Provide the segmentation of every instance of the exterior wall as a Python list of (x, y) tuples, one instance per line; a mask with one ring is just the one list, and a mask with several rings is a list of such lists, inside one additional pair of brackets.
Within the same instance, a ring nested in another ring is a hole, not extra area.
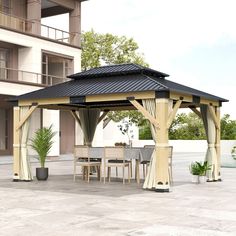
[(11, 0), (12, 14), (12, 15), (22, 18), (27, 18), (26, 4), (26, 0)]
[(52, 124), (53, 124), (53, 131), (57, 132), (53, 139), (54, 143), (52, 148), (49, 154), (49, 156), (59, 156), (60, 154), (60, 132), (59, 134), (60, 126), (60, 114), (58, 110), (45, 110), (44, 108), (43, 113), (43, 126), (48, 127)]
[(0, 81), (0, 94), (5, 95), (10, 95), (14, 96), (21, 95), (21, 94), (29, 92), (38, 90), (39, 89), (43, 87), (38, 86), (31, 86), (22, 84), (18, 84), (14, 83), (4, 82)]

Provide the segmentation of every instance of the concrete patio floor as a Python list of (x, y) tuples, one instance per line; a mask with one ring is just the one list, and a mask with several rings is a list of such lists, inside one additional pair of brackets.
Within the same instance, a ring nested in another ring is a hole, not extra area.
[[(40, 182), (36, 180), (32, 182), (12, 182), (12, 165), (1, 162), (0, 167), (0, 236), (29, 236), (33, 235), (66, 236), (88, 236), (92, 235), (101, 236), (125, 235), (130, 236), (150, 235), (157, 236), (224, 236), (236, 236), (236, 168), (222, 168), (222, 174), (223, 182), (217, 182), (198, 185), (190, 183), (191, 178), (188, 167), (192, 160), (203, 160), (205, 154), (197, 153), (174, 153), (173, 166), (174, 185), (169, 193), (159, 193), (142, 190), (142, 185), (137, 185), (134, 180), (129, 184), (123, 185), (121, 181), (114, 180), (113, 182), (104, 184), (94, 178), (89, 184), (78, 178), (74, 183), (72, 179), (73, 164), (71, 160), (52, 161), (46, 163), (50, 170), (50, 176), (47, 182)], [(32, 163), (33, 174), (38, 163)]]

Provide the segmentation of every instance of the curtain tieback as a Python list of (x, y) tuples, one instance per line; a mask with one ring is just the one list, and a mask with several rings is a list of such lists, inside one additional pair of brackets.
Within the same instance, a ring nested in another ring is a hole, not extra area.
[(21, 145), (19, 144), (13, 144), (14, 149), (16, 147), (21, 147)]
[(215, 147), (220, 147), (222, 145), (218, 144), (215, 144)]
[(214, 148), (215, 146), (215, 144), (208, 144), (209, 149), (210, 148)]

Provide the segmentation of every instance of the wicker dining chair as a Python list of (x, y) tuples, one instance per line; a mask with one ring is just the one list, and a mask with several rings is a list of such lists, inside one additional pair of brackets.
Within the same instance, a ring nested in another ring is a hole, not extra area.
[(106, 180), (106, 167), (108, 171), (108, 179), (110, 183), (111, 175), (111, 168), (114, 167), (122, 168), (123, 172), (123, 185), (125, 182), (125, 169), (127, 166), (128, 170), (128, 181), (130, 184), (131, 166), (131, 161), (129, 160), (125, 160), (125, 151), (124, 147), (105, 147), (104, 150), (104, 184)]
[(101, 161), (95, 160), (90, 157), (89, 152), (89, 148), (88, 146), (80, 145), (75, 145), (74, 150), (74, 180), (75, 182), (76, 172), (76, 168), (77, 166), (81, 166), (83, 179), (86, 179), (88, 183), (90, 180), (90, 176), (91, 168), (96, 167), (98, 180), (101, 180)]

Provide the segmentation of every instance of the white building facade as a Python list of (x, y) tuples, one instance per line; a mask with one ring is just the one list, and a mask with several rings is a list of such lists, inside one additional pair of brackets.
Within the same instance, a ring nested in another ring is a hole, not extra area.
[[(19, 95), (63, 82), (67, 80), (66, 76), (80, 71), (81, 65), (81, 50), (80, 46), (81, 30), (81, 4), (82, 0), (0, 0), (0, 155), (11, 155), (13, 143), (13, 104), (8, 103), (7, 100), (15, 96)], [(71, 153), (75, 142), (75, 133), (78, 128), (73, 118), (69, 112), (38, 109), (32, 117), (30, 136), (38, 128), (53, 124), (53, 128), (57, 133), (52, 151), (50, 155), (55, 156), (66, 153)], [(41, 24), (42, 18), (63, 14), (68, 12), (69, 32), (58, 29)]]

